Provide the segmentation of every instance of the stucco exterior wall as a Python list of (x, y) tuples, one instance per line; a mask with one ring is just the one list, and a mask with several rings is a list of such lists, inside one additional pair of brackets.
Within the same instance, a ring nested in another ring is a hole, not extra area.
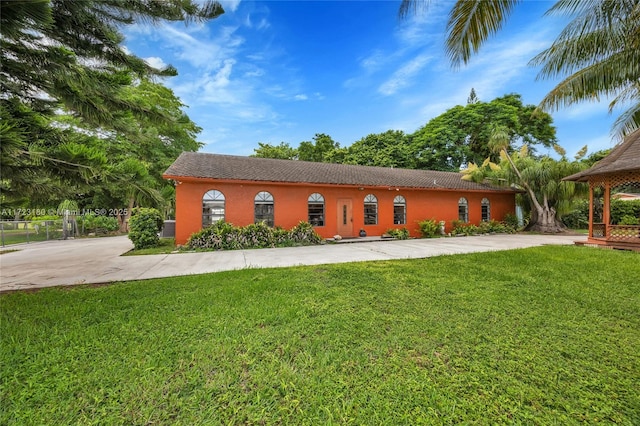
[[(225, 220), (237, 226), (243, 226), (254, 223), (254, 198), (259, 191), (269, 191), (274, 197), (274, 224), (287, 229), (291, 228), (303, 220), (308, 221), (308, 197), (313, 193), (320, 193), (325, 199), (325, 225), (316, 227), (317, 232), (324, 238), (333, 237), (338, 231), (338, 221), (342, 213), (338, 207), (339, 200), (351, 200), (352, 209), (350, 213), (351, 235), (343, 231), (342, 237), (356, 237), (361, 229), (365, 230), (368, 236), (376, 236), (381, 235), (390, 228), (407, 228), (414, 237), (420, 236), (417, 222), (427, 219), (445, 220), (447, 231), (451, 229), (451, 220), (458, 220), (458, 200), (462, 197), (467, 198), (469, 209), (469, 221), (477, 225), (481, 220), (481, 200), (487, 197), (490, 201), (491, 219), (502, 220), (507, 213), (513, 214), (515, 210), (515, 194), (508, 192), (434, 190), (376, 187), (359, 187), (332, 185), (320, 185), (285, 183), (234, 182), (203, 179), (185, 180), (176, 185), (176, 244), (185, 244), (191, 234), (202, 229), (202, 197), (208, 190), (218, 190), (225, 195)], [(367, 194), (376, 195), (378, 202), (378, 223), (374, 225), (364, 225), (364, 199)], [(393, 224), (394, 198), (400, 194), (406, 199), (406, 225), (397, 225)]]

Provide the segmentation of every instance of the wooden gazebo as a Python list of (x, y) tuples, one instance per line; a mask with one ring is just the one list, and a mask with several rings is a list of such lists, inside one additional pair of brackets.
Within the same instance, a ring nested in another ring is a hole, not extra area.
[(589, 194), (590, 205), (589, 212), (589, 228), (588, 243), (602, 245), (617, 248), (640, 250), (640, 226), (611, 224), (610, 206), (611, 200), (617, 189), (640, 188), (640, 128), (626, 137), (623, 142), (616, 146), (609, 155), (586, 170), (562, 179), (567, 181), (588, 182), (590, 187)]

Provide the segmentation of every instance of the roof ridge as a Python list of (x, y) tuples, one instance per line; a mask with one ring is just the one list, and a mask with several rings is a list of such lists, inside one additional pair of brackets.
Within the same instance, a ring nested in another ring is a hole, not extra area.
[(312, 167), (325, 166), (329, 167), (334, 166), (349, 168), (362, 168), (388, 170), (399, 170), (411, 172), (422, 172), (461, 175), (461, 172), (451, 171), (434, 170), (422, 169), (413, 169), (391, 166), (378, 166), (370, 165), (352, 164), (323, 162), (317, 162), (305, 160), (289, 159), (285, 159), (262, 157), (245, 156), (230, 154), (225, 154), (202, 152), (185, 151), (180, 154), (216, 156), (220, 157), (235, 158), (240, 160), (257, 161), (268, 161), (283, 162), (312, 165)]

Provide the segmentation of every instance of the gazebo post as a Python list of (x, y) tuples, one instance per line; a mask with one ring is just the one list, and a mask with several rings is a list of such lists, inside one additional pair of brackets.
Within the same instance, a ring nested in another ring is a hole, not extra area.
[(589, 238), (593, 238), (594, 237), (593, 232), (594, 210), (594, 182), (590, 180), (589, 185), (589, 227), (588, 234)]
[(605, 179), (604, 197), (603, 216), (603, 220), (605, 227), (605, 234), (604, 236), (606, 240), (610, 236), (610, 232), (609, 228), (610, 224), (610, 192), (611, 186), (609, 177)]

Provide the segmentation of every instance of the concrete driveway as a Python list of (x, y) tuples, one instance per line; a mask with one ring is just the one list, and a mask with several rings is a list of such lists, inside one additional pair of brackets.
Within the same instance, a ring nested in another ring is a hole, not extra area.
[(198, 253), (187, 253), (123, 257), (122, 254), (132, 249), (132, 245), (126, 236), (33, 243), (6, 247), (2, 250), (15, 249), (20, 251), (0, 254), (0, 291), (24, 290), (54, 286), (112, 282), (206, 273), (249, 268), (263, 268), (398, 259), (423, 258), (441, 255), (516, 249), (550, 244), (555, 245), (569, 245), (587, 237), (560, 235), (518, 235), (496, 235), (450, 238), (363, 242), (302, 247)]

